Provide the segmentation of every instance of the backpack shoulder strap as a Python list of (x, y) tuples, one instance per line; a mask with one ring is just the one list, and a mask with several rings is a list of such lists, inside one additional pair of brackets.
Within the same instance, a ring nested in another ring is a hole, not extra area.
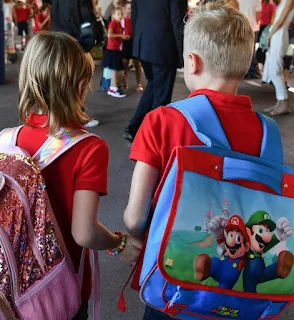
[(264, 159), (264, 160), (268, 160), (280, 164), (284, 164), (283, 157), (283, 150), (281, 137), (278, 125), (273, 119), (264, 115), (258, 112), (257, 114), (262, 124), (263, 134), (260, 157)]
[(61, 128), (53, 137), (49, 137), (32, 158), (41, 170), (45, 169), (49, 165), (64, 153), (81, 141), (87, 138), (92, 137), (97, 137), (96, 135), (88, 132), (82, 129), (76, 128)]
[(206, 146), (211, 147), (223, 148), (231, 150), (231, 148), (220, 122), (215, 111), (207, 97), (204, 95), (197, 95), (197, 96), (184, 100), (170, 104), (168, 107), (172, 107), (176, 109), (181, 112), (186, 119), (190, 125), (195, 134), (201, 142), (203, 142)]
[(5, 129), (0, 132), (0, 143), (8, 146), (12, 146), (12, 147), (16, 146), (17, 139), (19, 132), (22, 128), (24, 126), (17, 126), (19, 127), (9, 128)]
[[(210, 147), (223, 148), (231, 150), (231, 148), (217, 115), (207, 97), (203, 95), (198, 95), (198, 96), (188, 99), (173, 103), (168, 106), (174, 108), (181, 112), (188, 122), (196, 135), (206, 146)], [(260, 157), (265, 160), (281, 164), (283, 164), (283, 154), (281, 137), (277, 123), (272, 119), (261, 114), (257, 113), (262, 125), (263, 135), (261, 147)]]

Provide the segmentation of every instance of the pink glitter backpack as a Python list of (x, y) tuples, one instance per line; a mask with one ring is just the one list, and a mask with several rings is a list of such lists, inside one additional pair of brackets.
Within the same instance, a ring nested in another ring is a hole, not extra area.
[[(27, 152), (16, 146), (17, 135), (22, 127), (12, 129), (5, 129), (0, 135), (0, 320), (9, 320), (19, 318), (25, 320), (70, 320), (76, 315), (81, 305), (81, 289), (83, 277), (85, 250), (82, 255), (79, 272), (75, 273), (74, 268), (53, 212), (47, 195), (45, 183), (40, 171), (50, 164), (61, 155), (80, 141), (93, 135), (83, 130), (74, 128), (61, 129), (54, 137), (50, 137), (33, 157), (29, 156)], [(94, 305), (94, 320), (100, 319), (99, 265), (97, 252), (91, 252), (94, 260), (94, 289), (96, 295)]]

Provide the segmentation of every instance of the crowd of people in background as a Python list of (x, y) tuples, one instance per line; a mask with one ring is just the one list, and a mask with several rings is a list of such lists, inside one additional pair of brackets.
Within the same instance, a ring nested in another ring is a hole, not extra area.
[(5, 43), (6, 63), (10, 63), (16, 61), (16, 37), (19, 36), (20, 47), (20, 51), (23, 51), (28, 41), (32, 36), (35, 33), (41, 30), (50, 30), (50, 11), (51, 7), (49, 4), (45, 3), (39, 7), (35, 0), (5, 0), (4, 3), (5, 39)]
[[(49, 197), (74, 266), (77, 273), (83, 248), (106, 251), (111, 256), (119, 256), (130, 264), (136, 263), (152, 218), (150, 208), (154, 209), (159, 182), (164, 177), (172, 151), (179, 146), (202, 146), (202, 140), (193, 131), (184, 117), (174, 108), (164, 107), (171, 101), (177, 69), (184, 68), (184, 77), (187, 88), (191, 93), (189, 98), (203, 95), (207, 97), (226, 134), (234, 152), (259, 157), (263, 139), (260, 119), (252, 109), (250, 97), (236, 95), (238, 87), (244, 77), (251, 78), (262, 76), (262, 81), (271, 82), (275, 86), (277, 102), (274, 107), (264, 110), (272, 115), (289, 114), (288, 96), (283, 69), (286, 55), (292, 62), (293, 53), (289, 52), (289, 30), (294, 16), (294, 0), (231, 0), (228, 5), (237, 9), (232, 9), (220, 0), (202, 0), (198, 3), (218, 2), (199, 9), (189, 17), (186, 0), (133, 0), (132, 4), (114, 0), (109, 15), (102, 18), (97, 1), (89, 1), (85, 11), (80, 12), (73, 0), (55, 0), (55, 4), (38, 3), (34, 0), (18, 1), (6, 0), (4, 7), (7, 62), (12, 62), (16, 51), (15, 36), (21, 37), (20, 52), (26, 47), (20, 70), (20, 102), (19, 107), (20, 121), (26, 125), (18, 131), (17, 146), (33, 155), (43, 148), (48, 136), (63, 128), (84, 129), (84, 126), (96, 126), (99, 121), (89, 118), (84, 109), (84, 103), (90, 88), (95, 68), (93, 60), (89, 54), (95, 43), (92, 31), (92, 21), (101, 22), (107, 36), (107, 43), (101, 42), (103, 49), (102, 67), (110, 71), (111, 77), (108, 95), (117, 98), (125, 98), (128, 87), (128, 67), (131, 59), (137, 68), (137, 91), (143, 92), (137, 110), (125, 130), (125, 139), (132, 144), (130, 159), (136, 161), (127, 207), (124, 213), (124, 222), (129, 235), (118, 232), (113, 233), (97, 220), (100, 197), (107, 194), (108, 147), (102, 139), (94, 135), (74, 146), (63, 156), (43, 171)], [(84, 274), (81, 291), (82, 302), (74, 320), (86, 320), (91, 290), (90, 258), (86, 253)], [(168, 320), (173, 311), (171, 301), (160, 312), (148, 304), (143, 320)], [(141, 65), (148, 83), (144, 91), (141, 82)], [(259, 43), (259, 52), (254, 49), (254, 42)], [(57, 32), (38, 32), (50, 29)], [(38, 33), (29, 43), (33, 33)], [(175, 307), (186, 308), (181, 303)], [(217, 173), (220, 168), (213, 165)], [(188, 22), (184, 27), (185, 16)]]

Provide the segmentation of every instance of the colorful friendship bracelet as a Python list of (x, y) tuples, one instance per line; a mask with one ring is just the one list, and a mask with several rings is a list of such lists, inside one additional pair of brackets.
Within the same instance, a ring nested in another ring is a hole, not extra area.
[(117, 248), (110, 250), (105, 251), (109, 254), (109, 255), (114, 256), (119, 254), (125, 249), (127, 237), (126, 235), (120, 232), (117, 232), (113, 233), (121, 237), (121, 242), (120, 244)]

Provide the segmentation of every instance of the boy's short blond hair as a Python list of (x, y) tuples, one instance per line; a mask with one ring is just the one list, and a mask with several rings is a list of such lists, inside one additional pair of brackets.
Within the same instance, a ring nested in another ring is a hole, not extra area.
[(205, 5), (197, 7), (193, 12), (187, 22), (185, 27), (184, 44), (184, 54), (194, 53), (199, 55), (203, 61), (205, 70), (213, 76), (231, 79), (241, 79), (247, 74), (252, 60), (254, 49), (254, 33), (247, 18), (239, 11), (229, 6), (225, 5), (225, 1), (215, 1)]
[(29, 42), (23, 57), (20, 70), (19, 87), (20, 94), (19, 111), (20, 120), (26, 125), (30, 125), (27, 121), (28, 116), (33, 112), (39, 112), (48, 115), (48, 121), (43, 125), (49, 125), (48, 135), (54, 134), (62, 127), (67, 127), (71, 122), (84, 124), (88, 122), (89, 118), (81, 109), (86, 91), (90, 88), (95, 66), (92, 58), (90, 54), (86, 53), (75, 39), (68, 35), (63, 33), (54, 33), (46, 31), (41, 31), (34, 36)]

